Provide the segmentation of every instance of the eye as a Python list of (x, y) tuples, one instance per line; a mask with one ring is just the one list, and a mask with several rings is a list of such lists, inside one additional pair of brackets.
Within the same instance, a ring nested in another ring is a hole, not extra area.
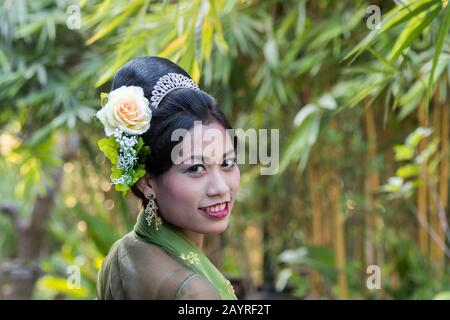
[(224, 160), (224, 161), (222, 165), (223, 168), (227, 169), (231, 169), (235, 166), (236, 162), (236, 158), (231, 158)]
[(187, 169), (187, 172), (192, 174), (197, 175), (201, 174), (204, 171), (202, 170), (206, 170), (203, 164), (197, 164), (192, 166)]

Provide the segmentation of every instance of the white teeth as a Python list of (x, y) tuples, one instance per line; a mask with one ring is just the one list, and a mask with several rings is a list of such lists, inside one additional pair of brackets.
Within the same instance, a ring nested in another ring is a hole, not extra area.
[(219, 205), (218, 205), (205, 208), (206, 211), (215, 212), (220, 211), (225, 209), (226, 205), (226, 203), (224, 203)]

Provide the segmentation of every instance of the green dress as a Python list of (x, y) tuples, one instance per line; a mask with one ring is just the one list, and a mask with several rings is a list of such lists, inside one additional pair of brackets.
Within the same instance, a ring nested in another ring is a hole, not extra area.
[(204, 300), (229, 299), (236, 299), (232, 285), (217, 269), (202, 252), (195, 247), (190, 241), (165, 221), (157, 231), (154, 225), (148, 225), (141, 210), (134, 229), (123, 237), (114, 243), (104, 260), (97, 279), (97, 298), (102, 300), (119, 299), (200, 299)]

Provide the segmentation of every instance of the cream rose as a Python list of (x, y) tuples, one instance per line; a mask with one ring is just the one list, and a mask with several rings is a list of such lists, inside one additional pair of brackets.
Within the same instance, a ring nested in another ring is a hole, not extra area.
[(152, 117), (152, 113), (149, 107), (149, 102), (147, 98), (145, 98), (143, 90), (141, 87), (131, 86), (123, 86), (110, 92), (106, 105), (96, 113), (97, 118), (101, 121), (105, 128), (106, 135), (109, 136), (113, 134), (114, 130), (118, 128), (129, 134), (136, 135), (142, 134), (150, 128), (150, 122)]

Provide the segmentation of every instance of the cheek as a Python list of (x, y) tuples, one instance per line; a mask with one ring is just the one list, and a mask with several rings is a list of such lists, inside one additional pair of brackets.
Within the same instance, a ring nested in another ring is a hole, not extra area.
[(202, 183), (196, 179), (180, 175), (170, 181), (164, 191), (166, 203), (170, 206), (181, 207), (189, 205), (197, 205), (201, 199), (203, 190)]
[(237, 168), (231, 172), (227, 180), (230, 188), (233, 192), (237, 192), (240, 186), (240, 172), (239, 167), (235, 167)]

